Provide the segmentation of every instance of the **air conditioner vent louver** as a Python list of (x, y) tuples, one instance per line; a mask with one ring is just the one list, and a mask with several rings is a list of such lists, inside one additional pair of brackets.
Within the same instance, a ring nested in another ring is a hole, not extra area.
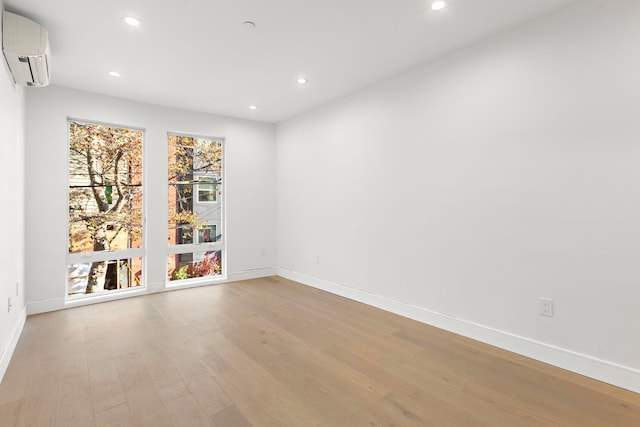
[(50, 76), (49, 61), (50, 51), (47, 30), (38, 24), (24, 17), (5, 11), (3, 13), (2, 44), (3, 52), (13, 78), (16, 84), (27, 86), (45, 86), (49, 84)]

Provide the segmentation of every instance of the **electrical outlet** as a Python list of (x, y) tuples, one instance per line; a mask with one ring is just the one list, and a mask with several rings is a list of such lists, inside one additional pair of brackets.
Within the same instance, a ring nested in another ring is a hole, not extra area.
[(16, 297), (20, 296), (19, 295), (19, 284), (20, 283), (16, 282)]
[(12, 298), (8, 297), (8, 313), (12, 312), (11, 311), (12, 304), (11, 303), (11, 299)]
[(266, 256), (266, 252), (265, 248), (261, 248), (260, 253), (261, 256)]
[(540, 297), (539, 300), (539, 314), (543, 316), (553, 317), (553, 300), (548, 298), (544, 298)]
[(319, 264), (320, 258), (320, 256), (319, 255), (315, 255), (314, 260), (314, 264)]

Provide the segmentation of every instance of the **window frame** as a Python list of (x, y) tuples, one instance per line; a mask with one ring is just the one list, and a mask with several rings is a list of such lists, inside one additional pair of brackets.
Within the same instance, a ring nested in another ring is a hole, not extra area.
[[(67, 116), (66, 121), (67, 130), (66, 143), (67, 176), (66, 181), (66, 199), (67, 209), (70, 205), (69, 201), (71, 193), (71, 181), (69, 171), (71, 164), (71, 123), (90, 124), (137, 131), (141, 132), (141, 199), (140, 213), (141, 229), (140, 246), (136, 248), (117, 249), (100, 251), (69, 252), (69, 238), (66, 239), (65, 255), (64, 284), (65, 306), (73, 306), (87, 299), (93, 299), (108, 300), (114, 297), (119, 298), (117, 294), (145, 292), (147, 287), (146, 279), (147, 259), (146, 253), (147, 225), (146, 217), (147, 201), (147, 194), (146, 141), (146, 128), (90, 119)], [(117, 262), (126, 259), (130, 261), (139, 257), (141, 264), (141, 270), (140, 285), (120, 289), (106, 290), (101, 292), (86, 294), (69, 294), (69, 266), (97, 262)], [(68, 234), (70, 230), (70, 217), (66, 214), (66, 228)]]
[[(168, 288), (208, 284), (226, 281), (227, 275), (226, 217), (226, 145), (227, 141), (225, 137), (217, 136), (209, 136), (184, 132), (167, 131), (166, 136), (166, 148), (169, 149), (169, 137), (174, 136), (219, 141), (222, 146), (221, 166), (219, 173), (213, 176), (216, 201), (203, 202), (199, 201), (198, 187), (199, 181), (203, 176), (198, 174), (197, 181), (193, 186), (194, 192), (193, 201), (198, 203), (211, 204), (219, 204), (220, 210), (220, 218), (212, 224), (206, 223), (214, 226), (216, 235), (213, 242), (199, 242), (199, 230), (193, 230), (193, 243), (183, 244), (172, 244), (168, 243), (166, 248), (167, 270), (165, 274), (165, 287)], [(170, 256), (191, 254), (193, 260), (197, 254), (202, 252), (220, 252), (222, 273), (214, 275), (177, 280), (169, 279), (169, 261)], [(216, 238), (219, 233), (220, 239)]]

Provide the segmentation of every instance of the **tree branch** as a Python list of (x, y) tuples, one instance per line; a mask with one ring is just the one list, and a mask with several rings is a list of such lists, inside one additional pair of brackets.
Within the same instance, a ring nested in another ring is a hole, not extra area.
[(122, 190), (121, 179), (119, 172), (119, 163), (125, 153), (119, 149), (114, 162), (114, 169), (116, 188), (118, 192), (118, 198), (113, 210), (117, 212), (120, 212), (125, 195)]
[(93, 169), (93, 157), (92, 152), (89, 147), (86, 152), (87, 166), (90, 182), (95, 185), (91, 187), (93, 195), (96, 201), (98, 208), (101, 212), (106, 212), (108, 209), (108, 204), (104, 201), (102, 199), (97, 189), (98, 188), (97, 184), (95, 171)]

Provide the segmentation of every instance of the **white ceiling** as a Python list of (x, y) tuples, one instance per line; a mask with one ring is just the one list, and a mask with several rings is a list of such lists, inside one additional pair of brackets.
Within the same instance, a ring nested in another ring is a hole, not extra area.
[[(52, 84), (161, 105), (270, 122), (278, 122), (333, 99), (349, 94), (376, 81), (453, 50), (539, 17), (577, 0), (450, 0), (448, 9), (435, 13), (430, 8), (429, 0), (57, 0), (4, 0), (5, 8), (34, 20), (48, 28), (52, 54)], [(139, 28), (129, 27), (122, 19), (127, 14), (143, 20)], [(302, 87), (295, 82), (299, 75), (307, 76), (310, 82)], [(251, 30), (242, 25), (247, 20), (255, 22), (256, 28)], [(120, 71), (121, 78), (113, 78), (106, 73), (111, 70)], [(259, 107), (250, 112), (249, 104)]]

